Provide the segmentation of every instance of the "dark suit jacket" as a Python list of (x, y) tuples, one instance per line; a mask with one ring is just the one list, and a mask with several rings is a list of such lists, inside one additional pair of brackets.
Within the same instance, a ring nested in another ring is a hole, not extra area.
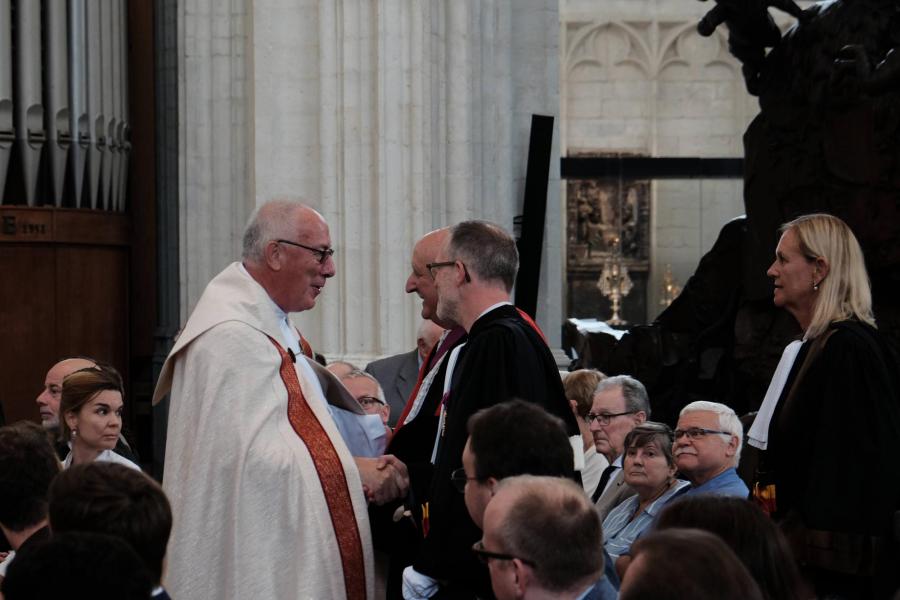
[(404, 408), (408, 398), (417, 382), (419, 367), (417, 349), (413, 351), (388, 357), (371, 362), (365, 367), (365, 371), (375, 377), (379, 382), (384, 392), (386, 400), (391, 408), (389, 423), (391, 427), (395, 425)]

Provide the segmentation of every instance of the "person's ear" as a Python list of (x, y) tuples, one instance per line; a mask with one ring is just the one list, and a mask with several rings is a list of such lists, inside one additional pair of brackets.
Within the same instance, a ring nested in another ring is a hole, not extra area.
[(533, 574), (530, 566), (526, 565), (520, 558), (512, 558), (511, 562), (514, 573), (514, 582), (513, 589), (516, 598), (524, 598), (532, 580)]
[(281, 244), (273, 240), (266, 243), (264, 250), (264, 259), (267, 266), (274, 271), (279, 271), (282, 269), (284, 258), (284, 250)]
[(737, 453), (738, 440), (737, 436), (731, 434), (727, 447), (726, 452), (726, 456), (732, 457)]
[(639, 411), (638, 411), (634, 414), (635, 422), (639, 425), (647, 421), (647, 416), (645, 411), (641, 410)]
[(822, 281), (826, 279), (830, 271), (830, 266), (828, 260), (824, 257), (819, 257), (815, 258), (814, 280), (817, 286), (821, 284)]
[(488, 477), (485, 484), (489, 487), (491, 497), (495, 496), (495, 491), (498, 480), (494, 477)]
[(76, 430), (78, 423), (78, 418), (75, 412), (71, 411), (67, 411), (64, 416), (66, 424), (70, 430)]

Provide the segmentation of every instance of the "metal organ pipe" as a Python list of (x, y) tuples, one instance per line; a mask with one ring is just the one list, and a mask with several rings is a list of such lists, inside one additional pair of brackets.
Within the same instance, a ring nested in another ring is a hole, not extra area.
[(68, 152), (71, 144), (71, 128), (69, 115), (67, 45), (67, 19), (65, 3), (57, 0), (45, 0), (45, 8), (47, 40), (46, 46), (47, 116), (47, 126), (50, 142), (47, 147), (49, 154), (54, 202), (57, 207), (62, 205), (65, 172)]
[(34, 206), (36, 201), (38, 173), (41, 152), (46, 138), (44, 128), (44, 107), (42, 103), (41, 68), (41, 15), (39, 2), (25, 0), (18, 2), (16, 13), (17, 18), (18, 72), (18, 84), (15, 96), (16, 136), (21, 153), (26, 200), (28, 206)]

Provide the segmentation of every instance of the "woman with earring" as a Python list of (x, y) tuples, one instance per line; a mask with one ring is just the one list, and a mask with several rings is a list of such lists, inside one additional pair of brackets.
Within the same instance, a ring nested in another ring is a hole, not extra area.
[(804, 332), (803, 339), (791, 343), (785, 350), (748, 437), (748, 444), (762, 450), (753, 495), (778, 520), (819, 596), (884, 597), (896, 588), (898, 553), (892, 524), (900, 504), (900, 381), (897, 354), (876, 329), (868, 277), (861, 248), (848, 226), (835, 216), (814, 213), (785, 223), (768, 276), (774, 281), (774, 304), (791, 312)]
[(123, 391), (121, 376), (112, 367), (98, 366), (79, 370), (67, 376), (63, 381), (60, 406), (62, 439), (69, 444), (70, 450), (63, 462), (64, 468), (97, 460), (118, 463), (140, 470), (138, 465), (112, 451), (118, 440), (122, 425)]

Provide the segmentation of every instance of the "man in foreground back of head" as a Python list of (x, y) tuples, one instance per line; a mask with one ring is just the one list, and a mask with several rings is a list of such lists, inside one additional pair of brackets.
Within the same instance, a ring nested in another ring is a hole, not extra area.
[(164, 560), (172, 524), (172, 515), (169, 503), (160, 486), (143, 473), (115, 463), (96, 462), (74, 466), (62, 472), (52, 483), (49, 492), (49, 514), (51, 526), (55, 534), (71, 531), (91, 532), (111, 535), (120, 538), (131, 546), (142, 560), (152, 578), (154, 600), (168, 600), (169, 596), (161, 586)]
[[(59, 472), (61, 467), (55, 451), (42, 428), (32, 423), (23, 421), (0, 428), (0, 528), (15, 552), (30, 544), (37, 543), (49, 537), (47, 510), (48, 503), (47, 498), (50, 483)], [(0, 579), (4, 576), (6, 569), (14, 559), (13, 553), (0, 566)]]
[(550, 477), (519, 476), (501, 480), (484, 513), (484, 532), (482, 540), (476, 543), (472, 550), (488, 565), (493, 590), (498, 600), (543, 599), (575, 600), (585, 598), (596, 598), (594, 584), (600, 577), (603, 567), (602, 532), (599, 516), (582, 489), (572, 481)]

